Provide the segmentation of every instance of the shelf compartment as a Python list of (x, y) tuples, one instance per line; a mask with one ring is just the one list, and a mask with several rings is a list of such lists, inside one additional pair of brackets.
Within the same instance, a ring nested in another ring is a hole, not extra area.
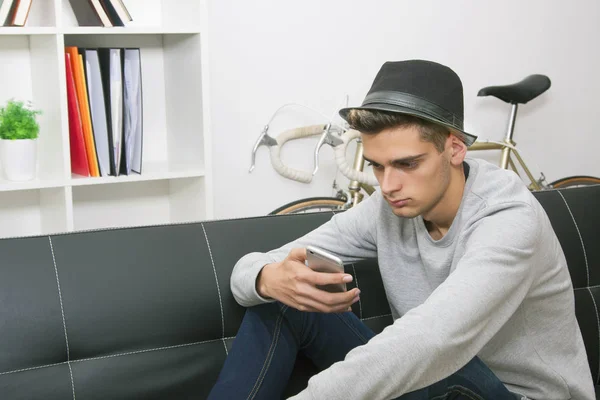
[(0, 197), (0, 237), (24, 236), (65, 232), (69, 230), (68, 221), (70, 194), (65, 188), (45, 188), (47, 189), (15, 191), (4, 193)]
[(56, 33), (56, 28), (57, 24), (56, 19), (56, 12), (55, 1), (51, 0), (33, 0), (32, 4), (24, 27), (14, 26), (0, 27), (0, 35), (12, 35), (35, 34), (49, 34)]
[(12, 99), (33, 102), (33, 107), (42, 111), (42, 115), (38, 116), (40, 131), (37, 146), (38, 161), (37, 170), (37, 178), (41, 181), (50, 181), (63, 180), (66, 176), (66, 166), (64, 154), (65, 148), (63, 144), (60, 99), (62, 89), (58, 79), (60, 68), (59, 54), (62, 55), (62, 41), (55, 35), (26, 35), (24, 36), (0, 36), (0, 63), (2, 70), (0, 77), (0, 104), (5, 105), (7, 100)]
[[(199, 31), (202, 9), (202, 0), (127, 0), (125, 4), (133, 20), (125, 24), (127, 28), (153, 28), (160, 31), (178, 30), (180, 26), (190, 27), (195, 31)], [(71, 7), (69, 0), (62, 0), (62, 27), (67, 29), (79, 26)], [(120, 29), (120, 27), (98, 27), (105, 30)]]
[(132, 182), (126, 185), (112, 184), (73, 187), (73, 215), (74, 227), (76, 231), (80, 230), (149, 225), (192, 221), (205, 219), (206, 214), (204, 201), (205, 195), (205, 181), (203, 177), (197, 178), (186, 178), (171, 180), (167, 179), (149, 182)]
[(202, 116), (203, 104), (200, 41), (200, 34), (175, 35), (64, 35), (65, 46), (90, 47), (140, 48), (142, 73), (143, 119), (143, 160), (142, 175), (146, 164), (166, 164), (166, 170), (205, 170), (203, 120)]

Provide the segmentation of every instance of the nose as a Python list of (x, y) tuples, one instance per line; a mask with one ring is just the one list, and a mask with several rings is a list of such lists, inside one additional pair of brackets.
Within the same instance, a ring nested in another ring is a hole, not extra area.
[(399, 172), (394, 168), (386, 168), (380, 176), (379, 181), (380, 187), (383, 194), (389, 197), (393, 197), (393, 193), (400, 191), (402, 188), (402, 180)]

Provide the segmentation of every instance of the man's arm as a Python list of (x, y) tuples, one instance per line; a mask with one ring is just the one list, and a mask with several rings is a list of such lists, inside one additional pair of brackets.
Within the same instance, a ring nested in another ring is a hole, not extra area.
[(453, 273), (437, 288), (423, 304), (411, 310), (366, 344), (349, 352), (345, 360), (310, 378), (308, 388), (292, 399), (374, 399), (395, 398), (407, 393), (430, 385), (454, 373), (471, 360), (502, 327), (518, 308), (528, 292), (536, 272), (534, 259), (540, 234), (540, 222), (531, 205), (518, 203), (502, 210), (487, 210), (487, 214), (466, 230), (466, 251)]
[[(294, 254), (290, 254), (293, 249), (304, 249), (309, 245), (313, 245), (338, 256), (346, 263), (365, 258), (376, 258), (376, 220), (381, 202), (381, 197), (376, 191), (372, 196), (349, 210), (334, 216), (331, 220), (300, 238), (268, 253), (250, 253), (241, 258), (234, 267), (231, 278), (231, 288), (236, 301), (241, 305), (247, 307), (275, 300), (267, 298), (259, 286), (268, 272), (269, 267), (273, 269), (292, 255), (300, 263), (298, 250)], [(263, 271), (266, 265), (270, 266)], [(258, 281), (259, 274), (261, 282)], [(309, 273), (313, 271), (305, 271)]]

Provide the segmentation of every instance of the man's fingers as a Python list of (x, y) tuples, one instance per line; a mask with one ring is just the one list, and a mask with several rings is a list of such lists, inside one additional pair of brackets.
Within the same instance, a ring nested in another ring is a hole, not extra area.
[(308, 285), (300, 296), (304, 299), (309, 299), (316, 302), (324, 307), (338, 307), (345, 308), (354, 303), (356, 298), (359, 296), (360, 292), (357, 288), (355, 288), (345, 292), (331, 293)]
[(307, 278), (309, 282), (315, 285), (324, 285), (346, 283), (351, 282), (353, 279), (352, 275), (343, 273), (336, 273), (316, 272), (311, 270), (309, 274), (307, 274)]
[(357, 287), (346, 292), (332, 293), (320, 289), (315, 287), (317, 285), (327, 285), (344, 283), (348, 281), (347, 277), (352, 278), (352, 276), (344, 273), (325, 273), (309, 270), (304, 281), (310, 285), (305, 288), (303, 295), (310, 297), (320, 303), (328, 306), (347, 305), (351, 304), (355, 297), (359, 295), (360, 292)]
[(335, 312), (345, 312), (353, 304), (358, 301), (360, 291), (356, 288), (346, 292), (332, 293), (314, 287), (309, 284), (305, 284), (297, 295), (290, 299), (293, 307), (301, 311), (312, 312), (322, 312), (326, 313)]

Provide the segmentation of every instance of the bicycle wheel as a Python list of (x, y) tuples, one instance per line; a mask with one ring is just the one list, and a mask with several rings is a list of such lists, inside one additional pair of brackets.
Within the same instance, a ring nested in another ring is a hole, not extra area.
[(322, 212), (343, 210), (345, 203), (345, 201), (341, 199), (332, 197), (314, 197), (312, 198), (307, 198), (298, 200), (284, 205), (269, 213), (269, 215), (276, 215), (293, 214), (313, 212)]
[(600, 178), (589, 176), (572, 176), (556, 180), (549, 185), (554, 188), (564, 188), (573, 187), (586, 186), (600, 184)]

